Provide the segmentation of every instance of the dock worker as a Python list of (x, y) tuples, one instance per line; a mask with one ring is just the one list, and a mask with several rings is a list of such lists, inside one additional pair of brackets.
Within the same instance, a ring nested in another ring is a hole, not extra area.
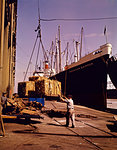
[(66, 126), (68, 127), (70, 122), (70, 118), (72, 123), (72, 128), (76, 127), (75, 126), (75, 118), (74, 107), (74, 103), (72, 97), (72, 95), (68, 95), (68, 99), (66, 96), (65, 99), (60, 96), (59, 96), (62, 101), (66, 103), (67, 103), (67, 107), (66, 120)]
[(6, 113), (7, 101), (7, 94), (6, 93), (2, 93), (1, 101), (2, 107), (2, 113), (5, 114)]

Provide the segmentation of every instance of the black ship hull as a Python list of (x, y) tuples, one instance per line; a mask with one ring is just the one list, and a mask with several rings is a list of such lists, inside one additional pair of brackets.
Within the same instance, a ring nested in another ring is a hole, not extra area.
[(112, 82), (117, 89), (117, 56), (112, 56), (108, 61), (108, 73)]
[(117, 55), (113, 56), (108, 60), (108, 73), (110, 78), (112, 82), (115, 87), (115, 89), (108, 89), (107, 92), (107, 98), (112, 99), (117, 99)]
[(59, 80), (62, 84), (62, 91), (63, 95), (65, 95), (72, 94), (74, 101), (75, 104), (78, 104), (93, 108), (100, 109), (105, 109), (107, 105), (106, 102), (107, 92), (106, 87), (107, 89), (107, 61), (109, 58), (109, 54), (104, 54), (106, 55), (101, 56), (86, 62), (79, 65), (75, 65), (74, 67), (69, 68), (66, 70), (57, 74), (51, 78)]

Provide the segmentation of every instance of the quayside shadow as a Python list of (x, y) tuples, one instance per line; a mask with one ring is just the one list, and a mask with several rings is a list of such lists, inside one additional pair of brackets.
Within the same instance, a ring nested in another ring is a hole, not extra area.
[(108, 108), (104, 111), (106, 112), (114, 114), (117, 114), (117, 109)]
[(31, 124), (43, 123), (41, 121), (33, 120), (29, 119), (31, 120), (21, 119), (13, 119), (9, 118), (5, 118), (3, 119), (4, 123), (11, 123), (22, 124), (26, 125)]
[(116, 121), (112, 121), (114, 122), (113, 126), (112, 124), (108, 125), (110, 124), (107, 124), (107, 128), (112, 132), (117, 132), (117, 126)]
[(48, 135), (61, 136), (65, 136), (76, 137), (89, 138), (117, 138), (117, 136), (98, 136), (94, 135), (96, 136), (90, 135), (81, 135), (75, 134), (77, 135), (71, 134), (63, 134), (59, 133), (61, 134), (55, 133), (46, 133), (42, 132), (44, 133), (36, 132), (31, 132), (34, 130), (15, 130), (17, 131), (13, 131), (13, 133), (28, 134), (36, 134), (37, 136), (44, 135)]

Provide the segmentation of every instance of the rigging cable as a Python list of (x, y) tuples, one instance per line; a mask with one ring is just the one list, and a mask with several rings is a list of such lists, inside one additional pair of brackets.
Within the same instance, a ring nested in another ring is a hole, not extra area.
[(39, 42), (38, 50), (37, 54), (35, 67), (35, 73), (37, 70), (36, 71), (37, 68), (38, 59), (39, 55), (40, 45), (40, 40)]
[(34, 45), (31, 55), (31, 56), (29, 60), (29, 61), (26, 72), (24, 76), (24, 81), (25, 81), (29, 67), (31, 62), (32, 58), (35, 48), (37, 42), (38, 36), (39, 35), (37, 35)]
[(107, 20), (113, 20), (117, 19), (117, 17), (107, 17), (103, 18), (85, 18), (79, 19), (81, 18), (77, 19), (79, 18), (68, 18), (70, 19), (63, 18), (59, 18), (57, 19), (58, 18), (54, 18), (48, 19), (40, 18), (41, 21), (46, 21), (44, 22), (49, 21), (94, 21)]

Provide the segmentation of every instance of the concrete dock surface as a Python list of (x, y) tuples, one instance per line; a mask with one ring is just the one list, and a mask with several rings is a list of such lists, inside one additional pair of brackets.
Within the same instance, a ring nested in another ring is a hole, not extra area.
[[(4, 121), (5, 129), (5, 137), (0, 136), (0, 150), (34, 150), (93, 150), (97, 149), (102, 150), (117, 150), (117, 125), (112, 113), (108, 112), (100, 111), (93, 109), (77, 105), (75, 105), (75, 120), (76, 126), (75, 128), (71, 128), (71, 123), (69, 127), (65, 127), (66, 120), (65, 116), (53, 116), (49, 117), (47, 114), (43, 113), (44, 120), (42, 119), (31, 119), (30, 123), (28, 123), (24, 120), (22, 119), (18, 122), (14, 119), (6, 120)], [(66, 111), (66, 104), (64, 103), (53, 101), (45, 101), (45, 111), (48, 110), (53, 109), (62, 111)]]

